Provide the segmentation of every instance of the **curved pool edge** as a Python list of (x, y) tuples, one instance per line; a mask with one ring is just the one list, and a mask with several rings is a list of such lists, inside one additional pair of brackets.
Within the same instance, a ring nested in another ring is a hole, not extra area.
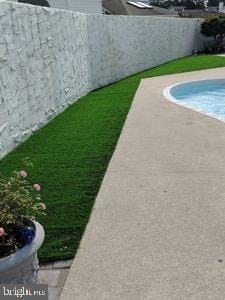
[(179, 85), (191, 83), (192, 83), (200, 81), (221, 80), (222, 79), (196, 79), (198, 80), (185, 81), (179, 82), (166, 87), (166, 88), (163, 89), (162, 93), (165, 99), (180, 106), (187, 108), (202, 114), (209, 117), (213, 118), (222, 122), (225, 123), (225, 117), (223, 118), (219, 117), (216, 115), (212, 113), (210, 113), (202, 109), (193, 108), (192, 106), (183, 101), (180, 101), (173, 97), (170, 92), (172, 88), (173, 88)]

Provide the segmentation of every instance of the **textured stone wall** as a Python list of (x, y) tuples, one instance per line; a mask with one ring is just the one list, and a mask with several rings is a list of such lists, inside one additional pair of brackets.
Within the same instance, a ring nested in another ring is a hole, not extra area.
[(90, 60), (91, 68), (92, 88), (97, 88), (138, 72), (158, 65), (171, 60), (186, 56), (191, 54), (193, 49), (202, 48), (202, 37), (200, 34), (200, 20), (196, 19), (177, 18), (167, 17), (148, 17), (106, 16), (90, 15), (87, 20)]
[(99, 15), (87, 15), (66, 11), (27, 5), (10, 2), (0, 2), (0, 139), (0, 156), (4, 155), (39, 128), (77, 99), (95, 88), (102, 86), (137, 72), (173, 59), (190, 54), (192, 49), (198, 47), (201, 38), (199, 32), (199, 21), (192, 19), (187, 19), (148, 17), (107, 16)]
[(50, 9), (14, 3), (5, 3), (0, 3), (0, 117), (0, 154), (3, 155), (16, 146), (19, 142), (23, 140), (57, 114), (63, 110), (75, 99), (87, 93), (89, 89), (88, 76), (88, 49), (86, 33), (86, 22), (85, 15), (60, 10)]

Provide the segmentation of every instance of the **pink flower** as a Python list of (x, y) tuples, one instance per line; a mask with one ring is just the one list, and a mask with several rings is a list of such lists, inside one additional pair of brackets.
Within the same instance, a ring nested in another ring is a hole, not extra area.
[(40, 192), (41, 188), (41, 186), (40, 185), (36, 183), (36, 184), (33, 185), (33, 188), (38, 192)]
[(45, 203), (40, 203), (40, 206), (42, 210), (46, 210), (46, 206)]
[(1, 237), (5, 235), (5, 231), (4, 228), (1, 227), (0, 230), (0, 237)]
[(20, 176), (24, 178), (26, 178), (28, 174), (27, 173), (27, 172), (23, 170), (19, 172)]

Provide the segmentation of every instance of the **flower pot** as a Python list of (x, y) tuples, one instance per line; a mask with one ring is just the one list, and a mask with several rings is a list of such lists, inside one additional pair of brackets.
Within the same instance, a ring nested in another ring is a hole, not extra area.
[(38, 270), (39, 268), (38, 266), (37, 251), (41, 246), (44, 240), (44, 230), (42, 226), (38, 222), (34, 222), (34, 223), (36, 229), (35, 236), (33, 240), (30, 244), (26, 245), (22, 248), (16, 252), (4, 258), (0, 259), (0, 284), (31, 284), (36, 283)]

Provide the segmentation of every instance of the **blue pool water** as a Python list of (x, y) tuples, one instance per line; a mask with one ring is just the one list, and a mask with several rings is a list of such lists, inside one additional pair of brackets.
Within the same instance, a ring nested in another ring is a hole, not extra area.
[(215, 117), (219, 119), (225, 119), (225, 79), (216, 79), (214, 80), (205, 80), (186, 83), (180, 84), (175, 86), (170, 89), (170, 95), (174, 98), (173, 100), (178, 103), (195, 110), (201, 111), (207, 114)]

